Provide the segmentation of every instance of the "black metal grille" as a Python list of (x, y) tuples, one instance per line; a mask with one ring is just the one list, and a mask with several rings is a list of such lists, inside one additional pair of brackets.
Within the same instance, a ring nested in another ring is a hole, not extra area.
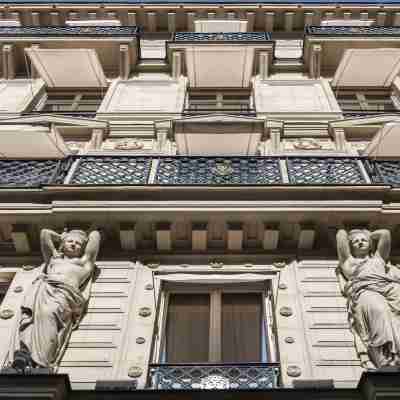
[(373, 183), (390, 185), (394, 187), (400, 187), (400, 161), (382, 161), (366, 161), (366, 166), (370, 176)]
[(396, 27), (390, 26), (386, 27), (380, 26), (307, 26), (305, 29), (306, 35), (321, 36), (392, 36), (400, 36), (400, 27)]
[(50, 37), (59, 36), (95, 36), (99, 37), (118, 36), (129, 37), (139, 35), (139, 28), (135, 26), (32, 26), (12, 27), (8, 27), (0, 27), (0, 37), (11, 37), (46, 36)]
[(214, 33), (192, 32), (176, 32), (174, 35), (174, 41), (239, 41), (267, 41), (271, 39), (269, 32), (218, 32)]
[(155, 184), (182, 185), (208, 185), (212, 184), (223, 185), (269, 185), (282, 183), (282, 179), (279, 164), (279, 159), (275, 158), (241, 157), (216, 157), (212, 158), (204, 157), (168, 157), (160, 159), (156, 175)]
[(151, 385), (152, 389), (270, 389), (278, 387), (279, 371), (279, 364), (253, 363), (255, 364), (154, 364), (150, 366), (150, 371)]
[(62, 161), (56, 160), (0, 160), (0, 186), (31, 187), (55, 183), (62, 183), (66, 175), (68, 167), (68, 163), (67, 160)]
[(77, 168), (74, 173), (70, 183), (78, 185), (88, 185), (92, 184), (101, 185), (142, 185), (147, 184), (151, 166), (151, 157), (82, 157), (79, 161)]
[(358, 158), (316, 158), (318, 157), (308, 158), (292, 157), (294, 158), (288, 158), (287, 163), (290, 184), (311, 184), (315, 185), (324, 184), (362, 184), (366, 182), (361, 171)]

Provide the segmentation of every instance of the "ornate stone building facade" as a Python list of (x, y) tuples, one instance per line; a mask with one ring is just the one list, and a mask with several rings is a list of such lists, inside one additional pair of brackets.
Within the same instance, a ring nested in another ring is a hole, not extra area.
[(0, 398), (75, 400), (147, 397), (194, 398), (200, 396), (369, 400), (400, 396), (398, 379), (400, 360), (400, 140), (400, 3), (297, 2), (221, 1), (65, 2), (24, 0), (0, 3), (0, 106)]

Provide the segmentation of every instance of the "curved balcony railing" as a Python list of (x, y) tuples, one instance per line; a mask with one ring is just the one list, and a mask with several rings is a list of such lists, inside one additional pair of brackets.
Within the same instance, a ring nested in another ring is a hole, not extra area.
[(305, 35), (316, 36), (381, 36), (396, 37), (400, 36), (400, 27), (389, 26), (385, 27), (381, 26), (307, 26), (305, 29)]
[(176, 32), (173, 37), (173, 41), (178, 42), (188, 42), (192, 41), (197, 42), (220, 41), (230, 41), (228, 42), (237, 41), (247, 42), (258, 41), (267, 41), (271, 40), (271, 35), (267, 32), (217, 32), (213, 33), (203, 32)]
[(198, 364), (151, 364), (149, 370), (149, 381), (151, 389), (159, 389), (163, 390), (167, 389), (174, 390), (209, 389), (213, 390), (218, 389), (273, 389), (278, 387), (279, 383), (279, 375), (280, 371), (279, 364), (273, 363), (268, 363), (208, 364), (196, 363)]
[(24, 26), (16, 27), (6, 26), (0, 27), (0, 37), (66, 37), (70, 36), (93, 37), (134, 37), (139, 35), (140, 29), (136, 26), (97, 26)]
[(400, 186), (400, 161), (373, 161), (355, 157), (252, 157), (216, 157), (156, 156), (95, 156), (75, 155), (62, 160), (16, 160), (4, 159), (0, 160), (0, 187), (37, 187), (49, 185), (74, 185), (79, 186), (96, 185), (100, 186), (125, 185), (182, 186), (250, 186), (295, 185), (356, 185), (385, 184)]

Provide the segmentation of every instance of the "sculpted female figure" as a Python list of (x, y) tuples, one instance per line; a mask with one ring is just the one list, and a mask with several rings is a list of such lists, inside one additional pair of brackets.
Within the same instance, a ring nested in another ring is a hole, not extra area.
[(388, 264), (391, 245), (391, 238), (390, 231), (382, 229), (370, 233), (366, 230), (353, 230), (348, 233), (344, 230), (339, 230), (337, 234), (337, 247), (339, 259), (339, 267), (338, 274), (343, 295), (347, 298), (348, 316), (351, 329), (355, 337), (355, 344), (364, 368), (377, 368), (385, 366), (400, 364), (400, 273), (398, 269)]
[[(41, 248), (45, 263), (40, 274), (32, 283), (24, 298), (21, 308), (19, 323), (14, 340), (11, 360), (13, 368), (23, 371), (27, 368), (43, 367), (50, 368), (56, 368), (67, 344), (72, 331), (79, 323), (86, 308), (89, 296), (89, 286), (95, 267), (95, 261), (99, 250), (100, 236), (99, 231), (92, 231), (88, 237), (84, 231), (72, 230), (62, 235), (44, 228), (41, 232)], [(61, 243), (58, 250), (55, 243)]]

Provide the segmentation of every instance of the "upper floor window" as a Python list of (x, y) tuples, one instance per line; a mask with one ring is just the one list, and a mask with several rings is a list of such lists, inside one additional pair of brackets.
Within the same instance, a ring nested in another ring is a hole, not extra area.
[(103, 96), (102, 92), (96, 90), (92, 91), (87, 91), (83, 92), (71, 91), (63, 92), (53, 91), (49, 91), (39, 100), (34, 109), (34, 111), (39, 111), (45, 113), (95, 113), (100, 106)]
[(399, 111), (392, 96), (390, 90), (372, 90), (364, 91), (344, 90), (340, 90), (337, 94), (337, 100), (343, 112), (377, 113), (390, 112)]
[(233, 285), (218, 286), (214, 285), (199, 285), (191, 290), (194, 284), (185, 284), (186, 288), (178, 288), (166, 291), (166, 302), (164, 310), (164, 333), (161, 344), (160, 361), (173, 364), (180, 363), (231, 363), (270, 362), (274, 358), (271, 340), (272, 324), (271, 312), (265, 302), (265, 290), (255, 288), (246, 290), (229, 287)]
[(185, 111), (191, 113), (202, 113), (204, 114), (216, 112), (231, 113), (248, 113), (255, 112), (251, 101), (250, 92), (247, 90), (237, 90), (215, 91), (199, 91), (193, 90), (188, 92)]

